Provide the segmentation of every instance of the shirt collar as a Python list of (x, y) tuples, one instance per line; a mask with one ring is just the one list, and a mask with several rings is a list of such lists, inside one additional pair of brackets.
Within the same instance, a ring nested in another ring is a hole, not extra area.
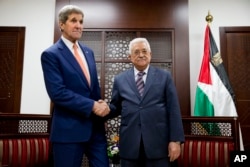
[[(137, 76), (137, 75), (140, 71), (134, 67), (134, 75)], [(142, 70), (146, 73), (144, 74), (147, 75), (149, 67), (149, 65), (148, 65), (145, 70)]]
[[(67, 47), (71, 50), (73, 50), (73, 46), (74, 42), (73, 44), (70, 40), (66, 39), (62, 34), (61, 38)], [(76, 40), (76, 44), (78, 47), (79, 48), (78, 40), (77, 42)]]

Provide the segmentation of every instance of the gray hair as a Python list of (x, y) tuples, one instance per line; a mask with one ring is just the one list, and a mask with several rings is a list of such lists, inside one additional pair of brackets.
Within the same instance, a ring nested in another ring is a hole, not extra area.
[(151, 52), (150, 44), (149, 43), (147, 39), (145, 38), (143, 38), (139, 37), (141, 38), (136, 38), (131, 41), (130, 40), (128, 53), (131, 55), (132, 53), (132, 46), (136, 43), (142, 42), (146, 44), (148, 50)]
[(82, 10), (78, 6), (72, 5), (68, 5), (64, 6), (64, 7), (60, 9), (58, 16), (59, 20), (59, 22), (65, 23), (68, 19), (68, 16), (73, 13), (80, 14), (84, 17), (84, 14)]

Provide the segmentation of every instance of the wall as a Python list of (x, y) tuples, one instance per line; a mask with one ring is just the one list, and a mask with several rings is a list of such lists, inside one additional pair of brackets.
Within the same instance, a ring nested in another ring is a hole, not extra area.
[[(21, 105), (21, 113), (30, 113), (49, 114), (49, 99), (46, 93), (43, 79), (40, 61), (40, 55), (43, 50), (53, 44), (54, 30), (55, 0), (42, 0), (38, 1), (30, 0), (0, 0), (0, 26), (26, 26), (26, 35), (24, 59), (23, 81)], [(211, 25), (211, 29), (218, 47), (220, 46), (219, 39), (219, 27), (224, 26), (250, 26), (250, 13), (249, 15), (250, 4), (250, 0), (219, 0), (215, 1), (199, 0), (189, 0), (189, 35), (190, 55), (190, 76), (191, 112), (193, 109), (194, 97), (203, 53), (204, 35), (206, 24), (205, 18), (209, 9), (214, 18), (214, 19)]]
[(0, 0), (0, 26), (25, 26), (26, 28), (25, 37), (24, 62), (22, 90), (21, 109), (21, 113), (30, 113), (49, 114), (49, 104), (50, 102), (46, 93), (43, 79), (41, 66), (40, 59), (41, 52), (52, 44), (54, 35), (55, 0), (21, 0)]

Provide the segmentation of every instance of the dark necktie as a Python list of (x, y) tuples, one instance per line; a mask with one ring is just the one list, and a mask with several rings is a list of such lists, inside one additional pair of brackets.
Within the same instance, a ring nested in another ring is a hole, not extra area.
[(140, 96), (142, 96), (143, 95), (144, 87), (143, 75), (146, 73), (142, 71), (137, 74), (138, 76), (138, 77), (136, 81), (136, 85), (138, 89)]

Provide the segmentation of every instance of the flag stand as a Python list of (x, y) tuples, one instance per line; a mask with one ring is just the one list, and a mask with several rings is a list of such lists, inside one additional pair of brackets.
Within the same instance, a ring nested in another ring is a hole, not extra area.
[[(204, 50), (203, 57), (198, 80), (195, 99), (194, 112), (194, 116), (227, 116), (238, 117), (234, 101), (235, 96), (229, 81), (227, 74), (223, 65), (223, 62), (218, 49), (210, 28), (210, 24), (213, 20), (213, 17), (208, 10), (208, 15), (204, 18), (207, 22), (206, 31), (205, 29)], [(240, 150), (244, 151), (243, 141), (240, 126), (239, 124)], [(202, 127), (204, 127), (207, 131), (209, 133), (214, 124), (203, 124)]]

